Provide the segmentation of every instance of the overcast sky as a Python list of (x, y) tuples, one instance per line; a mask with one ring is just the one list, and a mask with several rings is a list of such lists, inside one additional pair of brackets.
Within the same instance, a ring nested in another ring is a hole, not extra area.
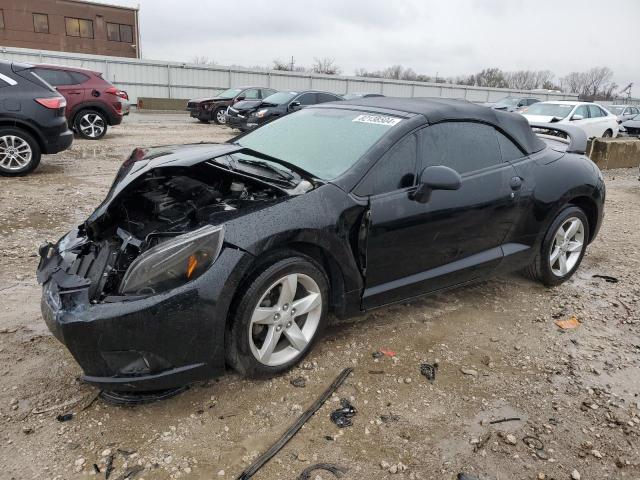
[(270, 66), (273, 59), (289, 60), (293, 56), (297, 65), (310, 66), (315, 57), (332, 57), (345, 75), (352, 75), (359, 66), (374, 71), (397, 63), (426, 75), (453, 76), (474, 73), (486, 67), (498, 67), (504, 70), (550, 69), (558, 76), (596, 66), (608, 66), (615, 72), (614, 80), (622, 87), (633, 80), (636, 84), (635, 93), (640, 93), (640, 56), (639, 52), (640, 0), (313, 0), (244, 0), (240, 2), (204, 0), (107, 0), (105, 3), (140, 6), (142, 54), (144, 58), (188, 62), (195, 56), (206, 56), (221, 65)]

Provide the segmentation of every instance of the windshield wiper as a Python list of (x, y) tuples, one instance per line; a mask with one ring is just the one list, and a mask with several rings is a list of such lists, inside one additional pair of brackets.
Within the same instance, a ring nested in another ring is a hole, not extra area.
[(270, 164), (265, 161), (259, 160), (239, 159), (235, 159), (236, 162), (242, 164), (254, 165), (274, 173), (278, 175), (281, 178), (287, 181), (291, 181), (295, 178), (292, 174), (278, 168)]
[(279, 164), (285, 167), (291, 171), (308, 180), (313, 184), (320, 184), (325, 182), (311, 173), (301, 168), (296, 165), (280, 159), (243, 146), (237, 142), (231, 143), (240, 147), (243, 149), (233, 153), (246, 153), (252, 156)]

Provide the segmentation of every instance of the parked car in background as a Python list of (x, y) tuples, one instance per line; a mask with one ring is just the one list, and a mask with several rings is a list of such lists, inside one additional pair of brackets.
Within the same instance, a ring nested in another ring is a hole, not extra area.
[(353, 93), (348, 93), (342, 96), (344, 100), (351, 100), (364, 98), (383, 97), (384, 97), (384, 95), (379, 93), (361, 93), (355, 92)]
[(623, 105), (610, 105), (606, 107), (607, 110), (617, 116), (619, 120), (624, 121), (628, 120), (640, 114), (640, 108), (635, 106)]
[(484, 105), (497, 110), (502, 110), (510, 112), (520, 111), (536, 103), (540, 102), (540, 100), (536, 98), (530, 97), (519, 97), (507, 96), (495, 102), (484, 103), (486, 104)]
[(195, 118), (204, 123), (208, 123), (213, 120), (216, 124), (224, 124), (226, 121), (226, 113), (227, 107), (244, 100), (261, 100), (277, 92), (271, 88), (248, 86), (231, 88), (224, 91), (213, 97), (194, 99), (188, 101), (187, 108), (191, 117)]
[(119, 89), (102, 77), (102, 73), (80, 68), (52, 65), (36, 65), (34, 71), (49, 84), (53, 86), (65, 97), (67, 104), (65, 113), (69, 124), (79, 136), (86, 139), (95, 140), (102, 138), (107, 132), (108, 126), (118, 125), (122, 122), (123, 116), (128, 115), (130, 107), (128, 94), (124, 91)]
[(634, 117), (625, 121), (620, 125), (619, 132), (619, 136), (640, 137), (640, 113)]
[(250, 130), (275, 119), (297, 110), (305, 106), (323, 103), (344, 100), (341, 96), (328, 92), (308, 90), (310, 91), (287, 91), (279, 92), (266, 98), (255, 110), (254, 112), (249, 114), (239, 126), (240, 130)]
[(65, 115), (66, 99), (38, 75), (32, 65), (0, 61), (0, 174), (10, 176), (23, 175), (33, 170), (38, 166), (42, 154), (55, 154), (68, 148), (73, 142), (73, 132), (69, 130)]
[(530, 123), (553, 123), (570, 124), (581, 127), (585, 132), (589, 138), (596, 137), (613, 137), (617, 135), (619, 127), (619, 122), (616, 116), (602, 108), (600, 105), (594, 103), (569, 101), (547, 101), (536, 103), (529, 107), (522, 113)]
[(343, 318), (396, 302), (478, 282), (498, 273), (524, 270), (550, 288), (571, 279), (599, 230), (604, 212), (605, 184), (598, 167), (583, 155), (587, 141), (581, 130), (564, 125), (564, 132), (579, 132), (562, 155), (534, 134), (524, 118), (456, 99), (371, 98), (306, 107), (223, 144), (198, 144), (137, 149), (120, 169), (106, 198), (87, 219), (55, 243), (42, 244), (37, 276), (42, 288), (42, 317), (57, 339), (64, 343), (84, 371), (83, 380), (102, 389), (121, 391), (163, 390), (222, 374), (228, 365), (244, 376), (262, 378), (280, 374), (304, 359), (321, 336), (330, 314)]
[(231, 106), (227, 107), (225, 121), (227, 126), (234, 128), (237, 128), (244, 131), (246, 129), (245, 125), (247, 116), (256, 111), (257, 111), (263, 100), (244, 100), (238, 102)]

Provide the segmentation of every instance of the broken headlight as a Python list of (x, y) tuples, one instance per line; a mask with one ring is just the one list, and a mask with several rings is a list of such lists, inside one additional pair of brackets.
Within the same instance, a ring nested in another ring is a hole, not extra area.
[(173, 238), (151, 248), (134, 260), (126, 271), (120, 287), (120, 294), (152, 294), (178, 287), (199, 276), (210, 267), (220, 253), (224, 236), (224, 227), (207, 225), (194, 231)]

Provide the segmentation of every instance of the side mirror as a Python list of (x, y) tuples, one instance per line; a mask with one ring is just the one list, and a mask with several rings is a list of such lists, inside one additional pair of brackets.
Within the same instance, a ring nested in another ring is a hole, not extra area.
[(461, 187), (462, 181), (460, 174), (451, 168), (444, 166), (430, 166), (423, 169), (420, 175), (417, 189), (411, 198), (420, 203), (427, 203), (430, 199), (432, 191), (437, 190), (457, 190)]
[(237, 98), (236, 96), (235, 102), (237, 102), (245, 100), (247, 98), (244, 96), (238, 96)]
[(291, 111), (297, 110), (301, 108), (301, 103), (298, 101), (294, 101), (290, 103), (288, 109)]
[(583, 120), (585, 118), (582, 115), (576, 114), (572, 116), (571, 121)]

